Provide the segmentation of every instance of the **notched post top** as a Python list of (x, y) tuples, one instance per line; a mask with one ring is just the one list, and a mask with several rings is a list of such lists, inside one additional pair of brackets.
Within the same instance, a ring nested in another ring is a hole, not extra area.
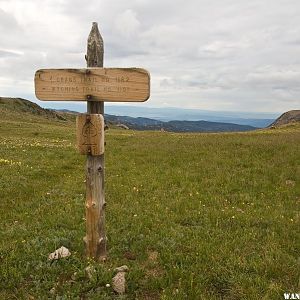
[(91, 31), (90, 32), (87, 43), (87, 53), (86, 57), (87, 61), (87, 66), (90, 67), (103, 67), (103, 59), (104, 51), (103, 40), (100, 33), (98, 28), (98, 24), (95, 22), (93, 22)]

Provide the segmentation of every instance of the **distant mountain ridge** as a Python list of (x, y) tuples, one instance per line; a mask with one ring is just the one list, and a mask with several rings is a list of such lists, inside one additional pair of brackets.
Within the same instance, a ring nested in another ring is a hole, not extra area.
[(200, 120), (213, 122), (230, 123), (242, 125), (247, 125), (255, 127), (262, 128), (269, 126), (280, 114), (264, 113), (236, 112), (214, 111), (182, 108), (182, 109), (172, 107), (166, 108), (156, 108), (146, 107), (142, 105), (140, 107), (136, 106), (124, 106), (107, 104), (105, 107), (105, 113), (112, 115), (116, 115), (136, 117), (142, 116), (148, 118), (166, 122), (174, 120), (187, 121), (198, 121)]
[[(185, 108), (183, 104), (183, 108), (169, 107), (149, 107), (146, 103), (141, 103), (137, 106), (132, 104), (128, 105), (117, 105), (110, 103), (105, 103), (105, 113), (111, 115), (137, 117), (143, 117), (165, 122), (174, 120), (187, 121), (197, 121), (201, 120), (205, 121), (227, 123), (232, 123), (242, 125), (247, 125), (260, 128), (265, 128), (275, 121), (280, 115), (280, 113), (272, 113), (233, 111), (213, 111), (198, 109)], [(76, 102), (60, 103), (44, 102), (40, 104), (42, 107), (51, 108), (56, 110), (67, 109), (71, 111), (86, 112), (86, 104)]]
[(118, 116), (105, 114), (105, 119), (108, 125), (110, 124), (115, 125), (122, 124), (127, 126), (128, 128), (138, 130), (159, 130), (175, 132), (227, 132), (248, 131), (258, 129), (254, 127), (246, 125), (241, 125), (229, 123), (214, 122), (204, 121), (182, 121), (176, 120), (165, 122), (148, 118), (139, 117), (135, 118), (126, 116)]
[[(238, 131), (244, 131), (255, 130), (256, 128), (252, 126), (218, 122), (201, 121), (178, 121), (174, 120), (166, 122), (161, 121), (149, 118), (137, 117), (137, 118), (126, 116), (118, 116), (105, 114), (105, 120), (108, 125), (126, 125), (120, 127), (138, 130), (160, 130), (176, 132), (215, 132)], [(65, 109), (60, 111), (56, 110), (42, 108), (37, 104), (25, 99), (17, 98), (8, 98), (0, 97), (0, 113), (7, 114), (9, 112), (12, 114), (25, 113), (50, 119), (55, 119), (63, 121), (74, 120), (74, 116), (78, 113), (71, 111)]]

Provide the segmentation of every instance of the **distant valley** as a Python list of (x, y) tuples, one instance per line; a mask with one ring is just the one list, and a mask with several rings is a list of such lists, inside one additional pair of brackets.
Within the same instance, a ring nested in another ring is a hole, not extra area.
[[(195, 121), (179, 120), (163, 121), (155, 119), (143, 117), (136, 117), (105, 114), (105, 122), (108, 127), (112, 126), (116, 126), (124, 129), (143, 130), (156, 130), (174, 132), (228, 132), (249, 131), (254, 130), (258, 128), (253, 126), (222, 122), (214, 122), (201, 120)], [(64, 109), (62, 110), (49, 110), (56, 113), (70, 114), (72, 115), (77, 114), (77, 112)]]
[(262, 128), (269, 126), (280, 114), (262, 113), (240, 112), (211, 111), (195, 109), (177, 108), (170, 107), (164, 108), (154, 108), (143, 106), (138, 107), (134, 106), (106, 105), (105, 112), (112, 115), (118, 115), (134, 117), (143, 117), (166, 122), (171, 121), (204, 121), (226, 123), (231, 123), (241, 125), (248, 125), (253, 127)]
[[(181, 108), (167, 107), (150, 107), (143, 104), (138, 106), (132, 105), (113, 105), (110, 103), (105, 103), (105, 111), (108, 115), (123, 116), (127, 116), (136, 118), (141, 117), (165, 122), (172, 121), (204, 121), (226, 123), (231, 123), (241, 125), (247, 125), (258, 128), (263, 128), (268, 126), (272, 123), (279, 117), (280, 113), (268, 113), (225, 111), (212, 111), (206, 110)], [(71, 111), (82, 112), (86, 112), (86, 105), (82, 103), (52, 103), (49, 102), (45, 103), (39, 103), (42, 107), (58, 110), (62, 110), (66, 109)]]

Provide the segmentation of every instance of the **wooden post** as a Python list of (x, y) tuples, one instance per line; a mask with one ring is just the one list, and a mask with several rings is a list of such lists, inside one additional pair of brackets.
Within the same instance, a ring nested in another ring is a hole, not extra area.
[[(105, 261), (107, 254), (106, 246), (105, 219), (105, 206), (104, 181), (104, 154), (96, 156), (87, 155), (86, 170), (86, 235), (84, 239), (86, 246), (86, 255), (98, 261)], [(92, 28), (88, 38), (87, 47), (87, 56), (86, 54), (87, 67), (103, 67), (103, 58), (104, 52), (103, 41), (99, 31), (97, 23), (93, 22)], [(90, 114), (102, 114), (104, 117), (104, 102), (88, 101), (87, 104), (87, 112)]]

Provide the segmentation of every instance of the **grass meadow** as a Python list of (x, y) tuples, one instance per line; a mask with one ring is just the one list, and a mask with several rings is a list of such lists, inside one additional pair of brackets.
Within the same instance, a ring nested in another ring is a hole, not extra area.
[[(183, 134), (163, 132), (144, 132), (111, 129), (106, 132), (106, 225), (110, 258), (102, 265), (85, 258), (83, 239), (85, 232), (85, 157), (77, 153), (75, 147), (75, 122), (56, 121), (28, 114), (15, 114), (11, 112), (0, 117), (0, 299), (118, 299), (111, 287), (107, 287), (114, 275), (114, 268), (125, 264), (130, 268), (127, 277), (127, 292), (121, 299), (284, 299), (283, 292), (299, 292), (300, 260), (299, 256), (300, 152), (300, 125), (295, 125), (280, 129), (242, 133), (204, 134)], [(68, 247), (72, 254), (69, 258), (48, 262), (48, 255), (61, 246)], [(84, 270), (88, 266), (93, 266), (97, 272), (88, 280)]]

